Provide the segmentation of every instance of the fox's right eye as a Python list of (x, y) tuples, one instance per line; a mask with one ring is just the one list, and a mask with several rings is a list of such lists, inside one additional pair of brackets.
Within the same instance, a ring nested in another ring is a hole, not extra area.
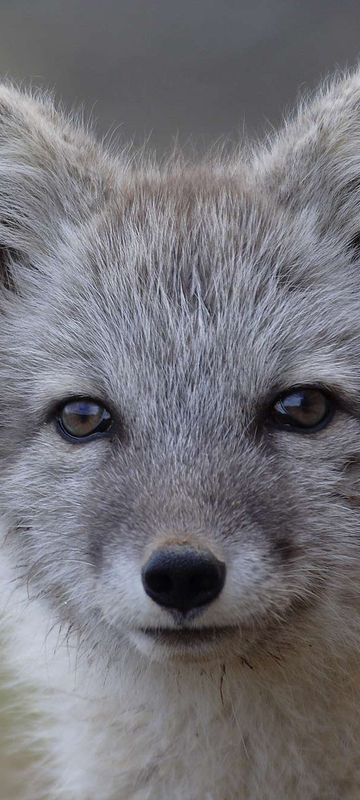
[(108, 435), (112, 426), (113, 420), (111, 415), (107, 408), (97, 401), (91, 398), (78, 397), (67, 400), (58, 410), (56, 416), (57, 428), (61, 435), (68, 440), (74, 443), (84, 443), (94, 439)]

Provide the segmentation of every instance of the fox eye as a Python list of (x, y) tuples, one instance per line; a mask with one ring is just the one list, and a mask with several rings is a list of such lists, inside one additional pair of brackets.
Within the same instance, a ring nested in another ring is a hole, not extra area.
[(326, 392), (316, 387), (296, 387), (280, 395), (276, 400), (271, 409), (271, 418), (277, 427), (300, 432), (314, 432), (326, 426), (331, 420), (335, 410), (335, 406), (334, 402)]
[(108, 434), (112, 426), (113, 421), (110, 412), (102, 404), (91, 398), (84, 398), (74, 398), (64, 403), (59, 409), (56, 416), (57, 426), (59, 431), (63, 437), (75, 443), (88, 441)]

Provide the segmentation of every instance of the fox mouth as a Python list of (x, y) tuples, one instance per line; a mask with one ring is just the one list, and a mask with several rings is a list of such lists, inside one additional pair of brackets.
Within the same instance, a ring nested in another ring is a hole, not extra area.
[[(144, 654), (159, 661), (167, 660), (206, 661), (226, 656), (230, 658), (240, 658), (243, 663), (248, 664), (247, 657), (255, 648), (267, 653), (267, 645), (276, 641), (280, 647), (282, 641), (281, 632), (287, 625), (289, 620), (294, 614), (299, 615), (307, 611), (315, 603), (303, 601), (290, 604), (286, 612), (284, 611), (281, 619), (265, 614), (262, 620), (255, 625), (251, 620), (246, 623), (242, 621), (232, 625), (220, 625), (192, 627), (188, 624), (180, 624), (176, 627), (156, 626), (148, 626), (138, 627), (129, 632), (130, 639), (137, 649)], [(276, 657), (270, 654), (272, 659)]]
[(161, 644), (173, 646), (195, 646), (203, 643), (216, 645), (218, 641), (225, 637), (233, 635), (237, 630), (236, 626), (226, 626), (222, 627), (210, 626), (212, 627), (190, 628), (183, 627), (178, 629), (166, 628), (154, 628), (148, 627), (138, 629), (138, 632), (144, 635), (157, 644)]

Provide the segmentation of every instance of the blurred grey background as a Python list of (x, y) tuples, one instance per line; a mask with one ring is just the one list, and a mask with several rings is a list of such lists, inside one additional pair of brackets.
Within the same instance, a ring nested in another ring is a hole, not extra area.
[(225, 136), (234, 141), (246, 134), (259, 135), (278, 123), (283, 113), (303, 91), (314, 86), (336, 68), (355, 65), (360, 53), (360, 0), (86, 0), (0, 0), (0, 73), (19, 81), (52, 88), (68, 107), (79, 107), (82, 103), (86, 115), (92, 115), (100, 132), (113, 131), (116, 138), (141, 144), (150, 137), (150, 145), (160, 152), (170, 149), (176, 136), (185, 147), (191, 141), (199, 150)]

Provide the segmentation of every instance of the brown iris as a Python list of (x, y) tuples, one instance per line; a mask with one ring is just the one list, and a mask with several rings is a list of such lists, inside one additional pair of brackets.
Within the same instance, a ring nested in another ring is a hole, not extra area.
[(102, 404), (91, 398), (74, 398), (63, 404), (58, 413), (57, 417), (57, 421), (60, 432), (68, 439), (79, 441), (85, 441), (106, 434), (110, 430), (112, 423), (112, 418), (110, 413)]
[(279, 426), (299, 431), (305, 431), (312, 432), (324, 427), (330, 422), (334, 412), (334, 404), (332, 400), (324, 390), (314, 387), (296, 387), (280, 395), (275, 402), (271, 410), (271, 415), (274, 422)]

